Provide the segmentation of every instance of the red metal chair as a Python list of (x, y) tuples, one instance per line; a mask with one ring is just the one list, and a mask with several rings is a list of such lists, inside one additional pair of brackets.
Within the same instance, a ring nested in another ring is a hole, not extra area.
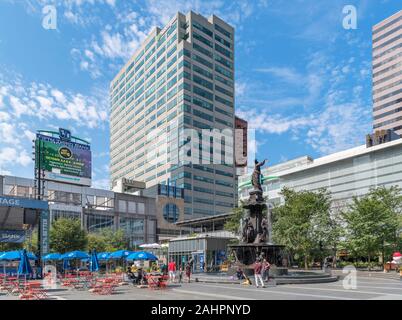
[(163, 275), (159, 277), (159, 287), (162, 289), (166, 289), (168, 287), (169, 277), (168, 275)]

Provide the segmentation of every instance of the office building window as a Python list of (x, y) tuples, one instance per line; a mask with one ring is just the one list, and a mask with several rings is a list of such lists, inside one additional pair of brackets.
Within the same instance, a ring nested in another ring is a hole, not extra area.
[(178, 221), (179, 215), (179, 211), (178, 207), (174, 204), (172, 203), (166, 204), (163, 210), (163, 216), (166, 221), (170, 223), (174, 223)]
[(88, 214), (86, 218), (87, 224), (87, 228), (89, 232), (96, 232), (106, 228), (113, 228), (114, 226), (114, 217), (112, 216), (104, 215), (92, 214)]

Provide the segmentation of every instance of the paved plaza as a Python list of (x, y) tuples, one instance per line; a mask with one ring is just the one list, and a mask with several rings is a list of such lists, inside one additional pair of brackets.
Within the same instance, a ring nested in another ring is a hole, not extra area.
[[(402, 281), (398, 280), (358, 276), (356, 289), (346, 289), (343, 287), (342, 280), (336, 282), (320, 284), (309, 284), (268, 286), (267, 288), (257, 288), (254, 286), (248, 286), (229, 284), (190, 283), (172, 284), (165, 290), (152, 290), (145, 288), (140, 289), (131, 285), (118, 287), (116, 291), (113, 295), (101, 296), (88, 292), (62, 288), (57, 290), (50, 290), (49, 295), (55, 300), (131, 300), (242, 300), (246, 299), (253, 300), (344, 300), (402, 300)], [(0, 300), (17, 300), (18, 297), (4, 294), (0, 294)]]

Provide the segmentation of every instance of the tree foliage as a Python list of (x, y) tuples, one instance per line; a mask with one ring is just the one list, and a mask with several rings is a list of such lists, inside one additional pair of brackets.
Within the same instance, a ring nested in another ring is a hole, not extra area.
[(92, 233), (88, 234), (88, 250), (90, 251), (95, 249), (98, 252), (109, 252), (126, 249), (128, 248), (128, 244), (123, 231), (119, 230), (115, 231), (111, 229), (104, 229), (98, 233)]
[(240, 205), (237, 207), (233, 208), (232, 213), (234, 214), (225, 222), (224, 229), (231, 232), (232, 232), (236, 234), (239, 232), (241, 220), (244, 215), (245, 215), (244, 202), (240, 200)]
[(402, 203), (401, 189), (397, 187), (386, 188), (381, 186), (381, 188), (371, 189), (369, 193), (361, 197), (354, 197), (352, 203), (347, 210), (343, 214), (343, 218), (346, 225), (346, 246), (354, 256), (363, 256), (368, 258), (369, 264), (373, 257), (383, 250), (385, 250), (385, 244), (391, 251), (399, 248), (401, 240), (398, 232), (402, 227), (401, 221)]
[(49, 233), (50, 239), (50, 248), (52, 252), (56, 252), (63, 253), (76, 250), (85, 250), (88, 242), (87, 235), (86, 231), (81, 228), (81, 224), (79, 220), (75, 219), (64, 218), (60, 218), (53, 222)]
[(331, 194), (325, 189), (321, 189), (317, 192), (303, 191), (298, 192), (288, 188), (284, 188), (281, 192), (284, 198), (284, 204), (273, 209), (273, 238), (276, 243), (285, 245), (290, 252), (297, 256), (303, 257), (305, 268), (308, 268), (308, 262), (316, 255), (324, 255), (326, 249), (335, 247), (339, 239), (340, 229), (336, 217), (331, 216)]

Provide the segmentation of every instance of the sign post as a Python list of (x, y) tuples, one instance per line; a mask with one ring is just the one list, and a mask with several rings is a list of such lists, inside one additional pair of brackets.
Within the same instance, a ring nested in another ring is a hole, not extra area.
[(41, 245), (40, 246), (40, 252), (41, 256), (43, 256), (49, 253), (49, 211), (47, 210), (42, 210), (40, 214), (40, 228), (41, 230), (40, 235), (41, 233), (40, 241)]

